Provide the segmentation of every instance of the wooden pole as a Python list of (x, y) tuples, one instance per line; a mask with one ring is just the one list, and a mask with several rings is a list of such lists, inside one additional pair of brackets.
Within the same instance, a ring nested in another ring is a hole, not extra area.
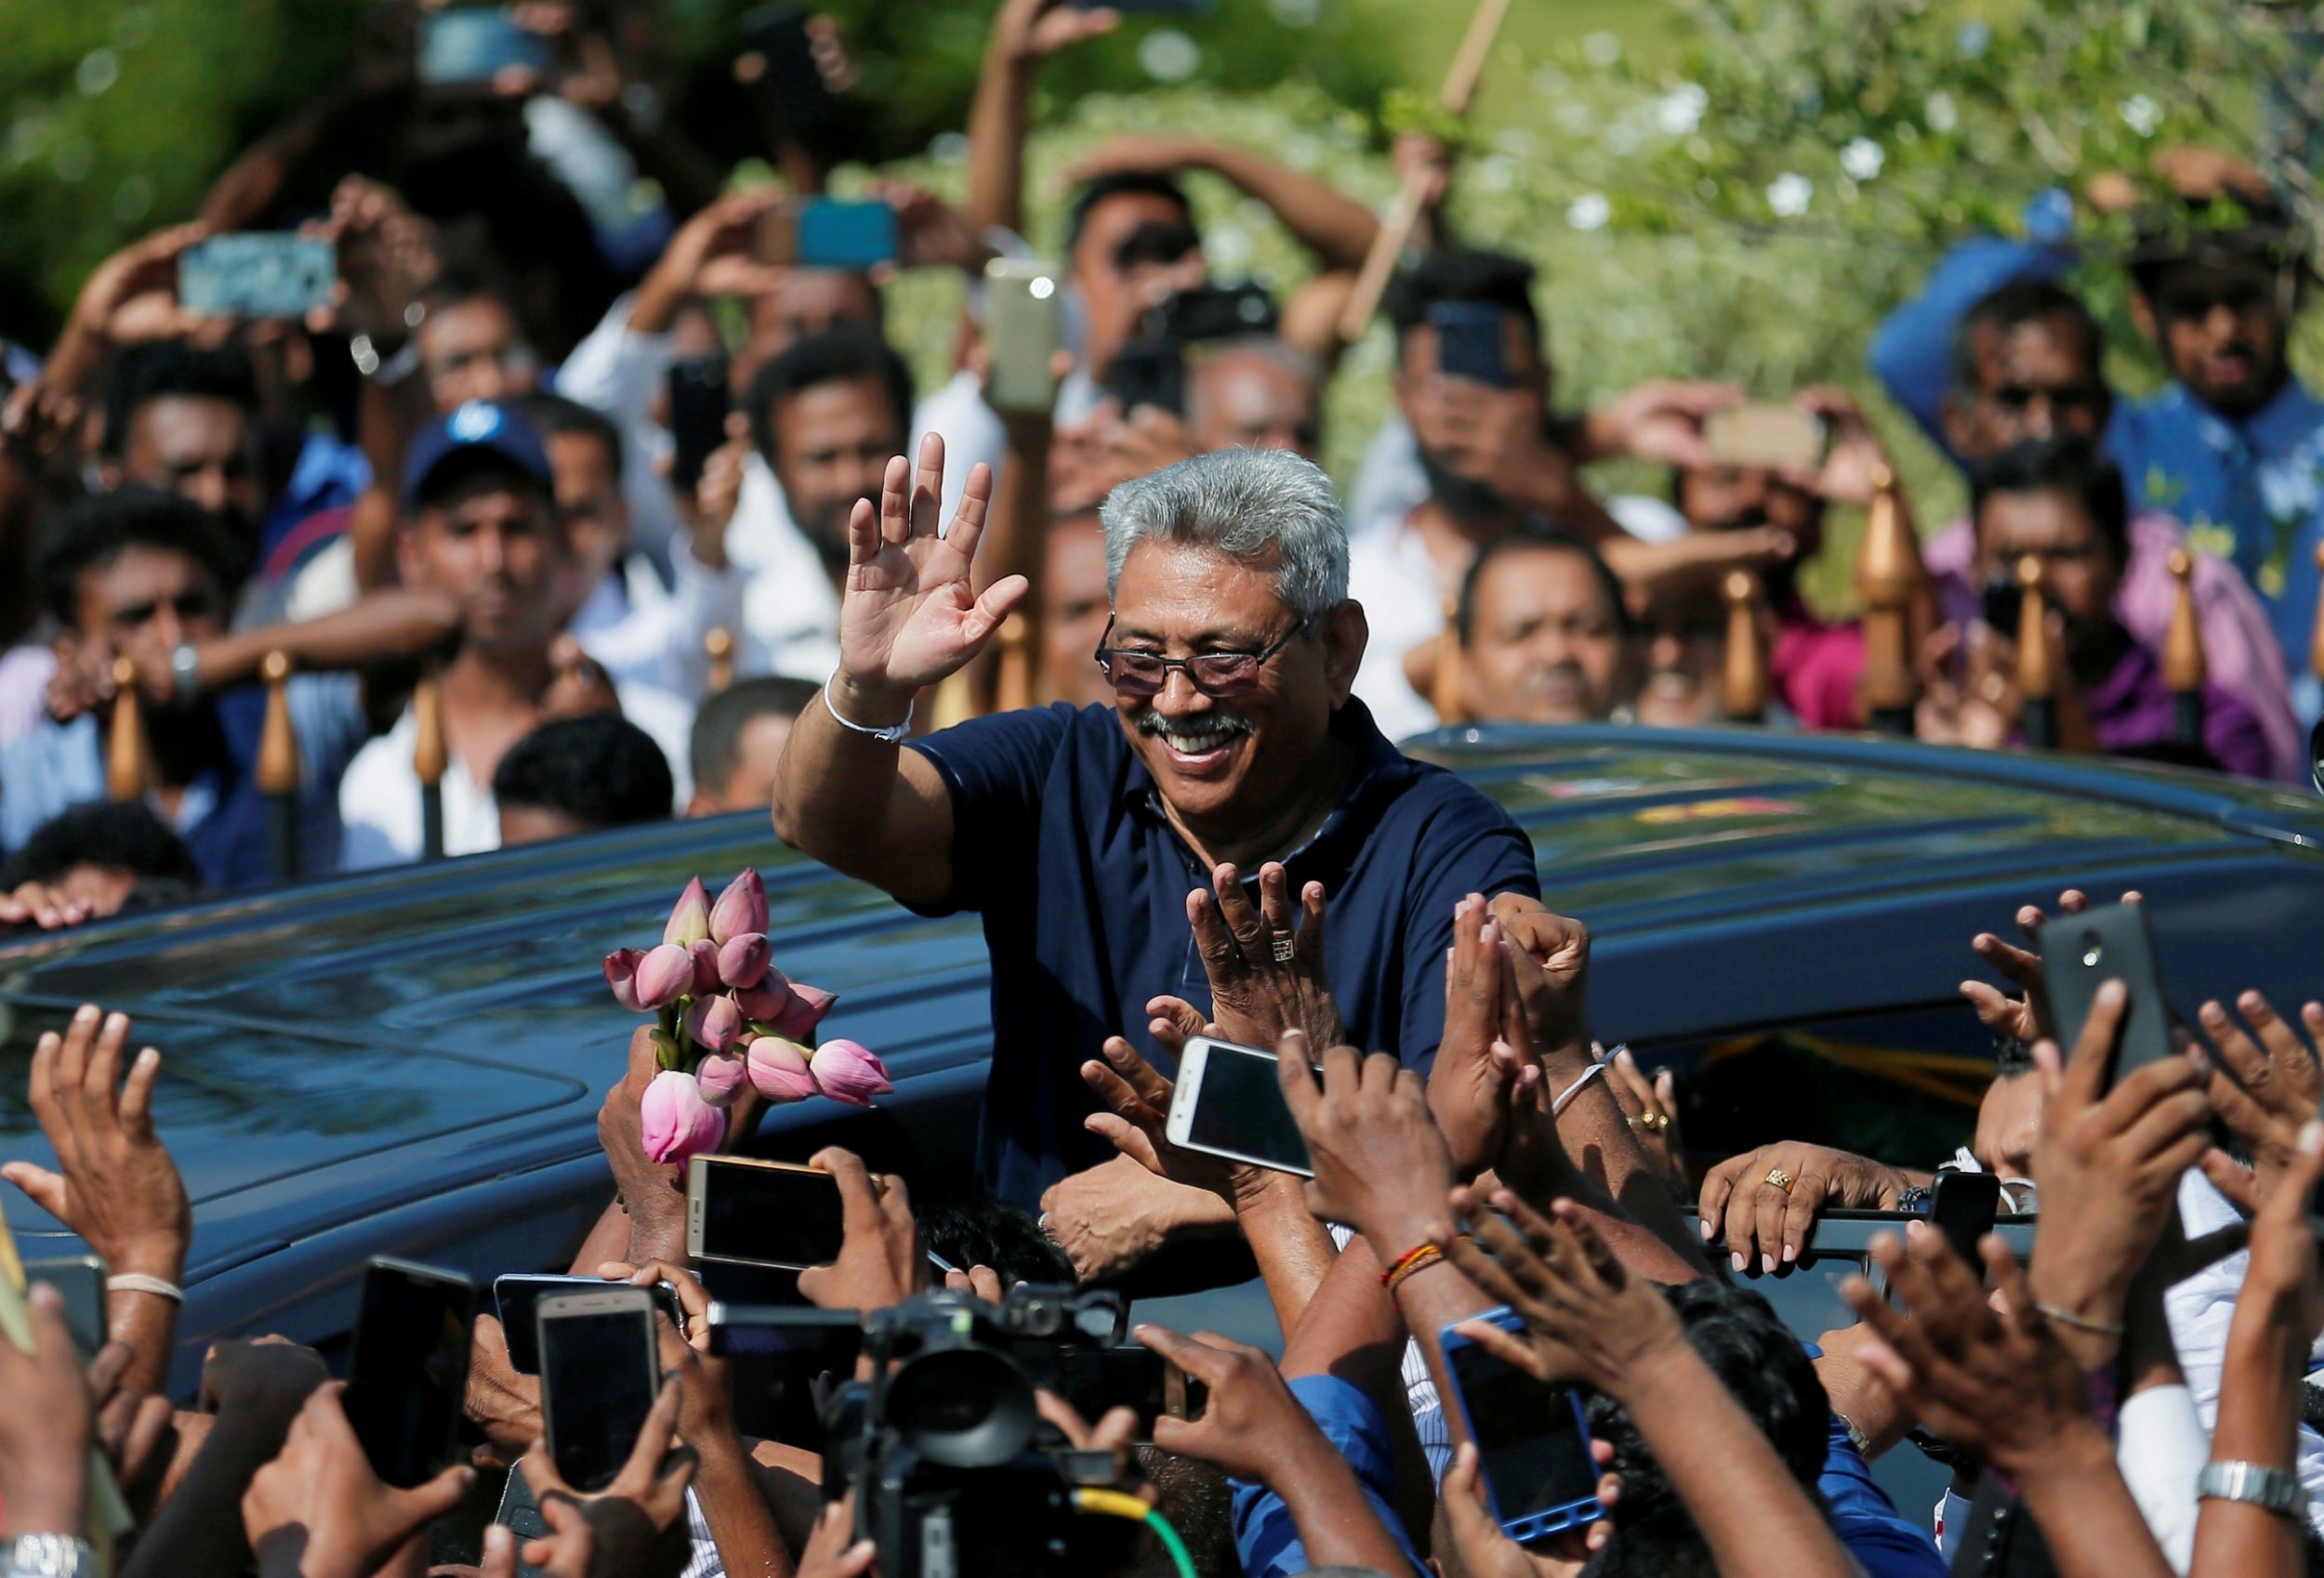
[(438, 861), (444, 856), (444, 822), (441, 783), (448, 766), (448, 749), (444, 733), (439, 677), (432, 669), (423, 673), (415, 690), (412, 704), (416, 728), (414, 768), (419, 782), (423, 828), (421, 860)]
[(720, 693), (733, 683), (734, 642), (732, 633), (723, 626), (713, 626), (706, 632), (703, 639), (707, 666), (707, 691), (712, 694)]
[(1449, 727), (1469, 721), (1465, 691), (1465, 655), (1462, 651), (1457, 625), (1459, 603), (1456, 597), (1446, 598), (1444, 607), (1444, 628), (1437, 640), (1435, 659), (1430, 680), (1429, 700), (1442, 725)]
[[(2324, 679), (2324, 595), (2319, 595), (2316, 622), (2311, 641), (2310, 663), (2311, 671), (2320, 679)], [(2319, 543), (2316, 550), (2316, 559), (2320, 574), (2324, 576), (2324, 543)]]
[(1884, 462), (1876, 467), (1873, 478), (1874, 493), (1855, 570), (1856, 585), (1862, 605), (1866, 664), (1862, 683), (1862, 700), (1868, 726), (1879, 732), (1909, 737), (1921, 685), (1910, 656), (1912, 609), (1925, 579), (1917, 541), (1903, 516), (1894, 471)]
[(2022, 703), (2021, 733), (2027, 746), (2054, 750), (2060, 741), (2054, 672), (2049, 642), (2042, 562), (2038, 556), (2028, 555), (2020, 559), (2017, 569), (2022, 594), (2017, 649), (2017, 684)]
[(949, 728), (978, 716), (974, 694), (967, 669), (963, 668), (946, 677), (937, 683), (931, 704), (929, 728), (932, 731)]
[(114, 693), (107, 758), (107, 787), (109, 797), (116, 801), (140, 800), (146, 793), (152, 778), (151, 745), (143, 722), (135, 663), (128, 656), (115, 656), (112, 667)]
[(2174, 606), (2163, 645), (2162, 670), (2165, 686), (2172, 694), (2172, 738), (2181, 746), (2200, 748), (2204, 741), (2205, 716), (2203, 692), (2208, 677), (2208, 665), (2191, 580), (2193, 559), (2185, 547), (2172, 549), (2167, 564), (2176, 584)]
[(1030, 624), (1020, 611), (1012, 611), (1003, 621), (997, 632), (998, 651), (994, 697), (994, 710), (1000, 712), (1023, 710), (1033, 705), (1033, 669)]
[(1760, 589), (1757, 576), (1740, 568), (1728, 572), (1722, 588), (1728, 613), (1723, 683), (1723, 710), (1728, 722), (1756, 724), (1763, 722), (1769, 687), (1766, 654), (1762, 644), (1759, 613)]
[[(1341, 315), (1338, 330), (1343, 343), (1352, 343), (1364, 335), (1417, 225), (1431, 173), (1423, 167), (1409, 171), (1359, 273)], [(1446, 78), (1440, 102), (1454, 116), (1467, 116), (1493, 42), (1509, 9), (1510, 0), (1481, 0)]]
[(293, 881), (303, 874), (300, 807), (301, 762), (286, 690), (293, 665), (287, 654), (278, 650), (266, 653), (259, 669), (267, 689), (267, 699), (254, 775), (257, 787), (267, 798), (270, 838), (270, 864), (275, 881)]

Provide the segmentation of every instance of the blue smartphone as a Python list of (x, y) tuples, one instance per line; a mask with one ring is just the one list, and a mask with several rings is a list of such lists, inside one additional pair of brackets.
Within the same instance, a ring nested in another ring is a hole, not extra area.
[(421, 19), (416, 73), (421, 84), (439, 87), (489, 84), (504, 70), (520, 67), (544, 76), (551, 64), (548, 43), (542, 36), (524, 28), (500, 8), (455, 7), (430, 13)]
[(285, 232), (246, 232), (218, 235), (186, 248), (178, 260), (178, 299), (188, 311), (251, 320), (298, 319), (331, 303), (337, 276), (336, 252), (331, 242)]
[[(1602, 1518), (1605, 1510), (1595, 1495), (1600, 1471), (1595, 1464), (1581, 1400), (1570, 1387), (1544, 1382), (1514, 1367), (1447, 1325), (1439, 1337), (1459, 1407), (1480, 1453), (1483, 1480), (1493, 1517), (1509, 1536), (1520, 1545)], [(1523, 1322), (1505, 1306), (1468, 1318), (1520, 1332)]]
[(862, 270), (896, 259), (899, 233), (894, 210), (881, 202), (850, 202), (817, 197), (801, 204), (796, 217), (797, 262), (800, 266)]
[(1501, 309), (1490, 303), (1453, 302), (1436, 304), (1428, 309), (1428, 321), (1436, 333), (1438, 370), (1445, 375), (1468, 378), (1498, 389), (1511, 387), (1504, 355)]

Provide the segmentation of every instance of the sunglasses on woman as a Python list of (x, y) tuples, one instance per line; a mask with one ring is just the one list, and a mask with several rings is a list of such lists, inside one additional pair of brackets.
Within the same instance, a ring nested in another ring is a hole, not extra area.
[(1195, 688), (1215, 700), (1250, 693), (1259, 687), (1263, 664), (1305, 631), (1308, 623), (1301, 621), (1277, 640), (1256, 651), (1211, 651), (1180, 659), (1167, 658), (1159, 652), (1105, 646), (1116, 621), (1110, 619), (1095, 654), (1096, 663), (1119, 695), (1148, 698), (1163, 691), (1172, 669), (1182, 670)]

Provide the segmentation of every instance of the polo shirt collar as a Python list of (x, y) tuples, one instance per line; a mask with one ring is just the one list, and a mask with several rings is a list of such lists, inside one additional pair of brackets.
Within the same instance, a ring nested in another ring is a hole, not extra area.
[[(1313, 852), (1331, 849), (1363, 809), (1377, 799), (1391, 797), (1403, 785), (1412, 765), (1378, 728), (1365, 704), (1353, 696), (1330, 717), (1328, 735), (1351, 749), (1350, 774), (1339, 800), (1312, 836), (1280, 861), (1287, 865)], [(1157, 786), (1142, 760), (1125, 738), (1123, 743), (1129, 762), (1122, 791), (1123, 801), (1131, 810), (1161, 824), (1175, 839), (1181, 835), (1168, 819)], [(1360, 824), (1356, 831), (1359, 843), (1364, 830)], [(1255, 870), (1245, 880), (1256, 882)]]

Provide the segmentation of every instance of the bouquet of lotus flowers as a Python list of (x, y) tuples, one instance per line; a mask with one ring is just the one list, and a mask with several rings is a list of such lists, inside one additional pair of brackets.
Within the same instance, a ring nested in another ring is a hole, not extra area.
[(818, 1095), (862, 1108), (893, 1088), (878, 1056), (855, 1042), (838, 1038), (813, 1045), (816, 1028), (837, 1001), (834, 994), (788, 980), (772, 967), (765, 886), (755, 870), (746, 869), (711, 905), (700, 878), (689, 882), (669, 916), (662, 944), (649, 950), (621, 949), (605, 957), (604, 973), (614, 996), (627, 1009), (659, 1016), (654, 1034), (660, 1070), (641, 1098), (643, 1149), (654, 1163), (677, 1163), (716, 1149), (724, 1139), (725, 1113), (746, 1083), (770, 1103), (794, 1101)]

